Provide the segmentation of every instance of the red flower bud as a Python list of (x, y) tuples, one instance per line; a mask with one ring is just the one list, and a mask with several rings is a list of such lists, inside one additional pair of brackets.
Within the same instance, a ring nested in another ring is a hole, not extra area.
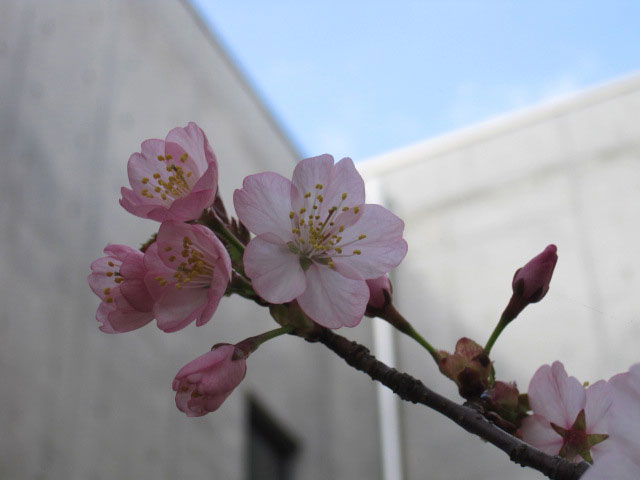
[(557, 260), (557, 247), (552, 244), (545, 248), (545, 250), (531, 260), (524, 266), (516, 271), (512, 282), (513, 294), (509, 303), (503, 314), (503, 320), (510, 321), (514, 319), (528, 304), (540, 301), (548, 292), (550, 283)]

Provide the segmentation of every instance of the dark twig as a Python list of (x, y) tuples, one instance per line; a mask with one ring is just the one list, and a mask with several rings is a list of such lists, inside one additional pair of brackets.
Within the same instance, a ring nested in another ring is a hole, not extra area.
[(524, 467), (534, 468), (553, 480), (578, 480), (590, 465), (584, 462), (578, 464), (572, 463), (561, 457), (548, 455), (502, 430), (487, 420), (476, 410), (456, 403), (427, 388), (422, 382), (407, 374), (398, 371), (377, 360), (366, 347), (340, 336), (325, 328), (316, 329), (316, 339), (345, 360), (348, 364), (388, 387), (401, 398), (406, 401), (423, 404), (443, 414), (469, 432), (477, 435), (505, 452), (512, 461)]

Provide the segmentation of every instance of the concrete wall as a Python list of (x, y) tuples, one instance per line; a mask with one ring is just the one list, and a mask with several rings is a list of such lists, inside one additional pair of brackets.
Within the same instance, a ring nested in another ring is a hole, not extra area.
[[(107, 243), (140, 244), (159, 226), (127, 214), (118, 204), (120, 185), (127, 185), (126, 161), (144, 139), (163, 136), (172, 128), (195, 120), (206, 131), (220, 161), (220, 191), (232, 211), (231, 194), (245, 175), (271, 169), (289, 176), (298, 154), (214, 40), (207, 33), (186, 3), (175, 1), (25, 1), (0, 1), (0, 136), (2, 170), (0, 176), (0, 373), (0, 478), (20, 479), (213, 478), (217, 480), (244, 478), (246, 397), (253, 395), (302, 442), (295, 479), (380, 478), (374, 384), (321, 347), (293, 338), (280, 338), (267, 344), (249, 360), (247, 379), (218, 412), (199, 419), (188, 419), (175, 408), (170, 382), (179, 368), (220, 341), (236, 341), (274, 327), (266, 311), (235, 298), (225, 299), (212, 321), (205, 326), (167, 335), (150, 325), (136, 332), (110, 336), (99, 332), (94, 317), (98, 301), (86, 285), (89, 265)], [(368, 343), (370, 332), (365, 326), (348, 333)]]
[[(457, 339), (466, 335), (484, 345), (509, 297), (513, 272), (550, 243), (558, 245), (559, 260), (548, 295), (541, 303), (529, 306), (503, 334), (491, 353), (500, 379), (515, 380), (524, 391), (538, 366), (561, 359), (570, 374), (591, 382), (625, 370), (640, 359), (636, 343), (640, 335), (640, 224), (640, 76), (634, 76), (584, 93), (572, 98), (504, 117), (380, 157), (359, 166), (369, 180), (378, 184), (389, 205), (405, 220), (409, 253), (396, 273), (396, 297), (402, 311), (436, 347), (451, 351)], [(539, 473), (514, 466), (499, 450), (472, 437), (447, 420), (423, 407), (403, 404), (403, 433), (407, 478), (437, 480), (467, 479), (518, 480), (542, 478)], [(458, 399), (455, 386), (438, 373), (430, 358), (407, 338), (397, 338), (400, 366), (441, 392)]]

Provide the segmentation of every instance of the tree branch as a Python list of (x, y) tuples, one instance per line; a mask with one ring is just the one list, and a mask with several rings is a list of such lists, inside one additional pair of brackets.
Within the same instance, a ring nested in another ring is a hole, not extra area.
[(400, 372), (377, 360), (366, 347), (334, 333), (330, 330), (323, 327), (315, 331), (319, 334), (316, 339), (341, 357), (352, 367), (367, 374), (374, 380), (378, 381), (389, 388), (401, 398), (406, 401), (423, 404), (439, 412), (449, 418), (469, 432), (477, 435), (505, 452), (512, 461), (522, 466), (536, 469), (552, 480), (578, 480), (590, 465), (584, 462), (578, 464), (572, 463), (563, 458), (546, 454), (502, 430), (490, 422), (476, 410), (456, 403), (429, 389), (419, 380), (405, 373)]

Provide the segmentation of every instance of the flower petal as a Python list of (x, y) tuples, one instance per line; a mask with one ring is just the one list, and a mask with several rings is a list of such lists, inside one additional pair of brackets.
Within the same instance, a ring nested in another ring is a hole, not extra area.
[(611, 408), (613, 399), (610, 385), (606, 381), (602, 380), (589, 386), (586, 391), (585, 415), (587, 428), (586, 431), (589, 434), (606, 434), (608, 431), (607, 416)]
[(551, 422), (563, 428), (571, 428), (579, 412), (585, 407), (586, 397), (584, 387), (575, 377), (568, 376), (561, 362), (555, 361), (552, 366), (544, 365), (537, 370), (530, 383), (528, 395), (531, 408), (535, 413), (544, 417)]
[(165, 332), (175, 332), (185, 327), (195, 320), (201, 325), (210, 319), (203, 320), (202, 314), (205, 309), (208, 302), (207, 290), (199, 288), (185, 288), (179, 289), (174, 286), (170, 286), (164, 289), (163, 294), (156, 302), (154, 306), (154, 312), (158, 327)]
[(638, 458), (631, 457), (619, 452), (611, 452), (599, 458), (595, 459), (594, 464), (579, 478), (582, 480), (637, 480), (640, 476), (640, 462)]
[[(407, 252), (407, 243), (402, 237), (405, 222), (385, 208), (379, 205), (362, 205), (359, 214), (347, 212), (336, 219), (336, 224), (342, 224), (344, 216), (349, 224), (352, 216), (358, 215), (359, 219), (350, 226), (346, 227), (342, 234), (343, 238), (339, 245), (349, 245), (343, 247), (344, 257), (334, 258), (336, 264), (347, 264), (359, 272), (364, 279), (371, 279), (379, 277), (387, 273), (401, 262)], [(355, 251), (361, 251), (359, 255), (352, 254)], [(367, 236), (362, 239), (358, 239), (363, 235)]]
[(245, 249), (244, 258), (245, 271), (251, 280), (254, 288), (261, 297), (270, 302), (275, 304), (291, 301), (302, 293), (306, 287), (305, 275), (300, 265), (298, 256), (290, 252), (286, 244), (280, 242), (279, 238), (272, 234), (263, 234), (252, 239)]
[(540, 415), (535, 414), (532, 416), (528, 417), (523, 420), (520, 432), (524, 441), (532, 445), (550, 455), (557, 455), (563, 444), (563, 440), (561, 436), (553, 430), (548, 420)]
[(236, 212), (241, 222), (252, 232), (257, 235), (265, 233), (273, 233), (279, 236), (281, 240), (285, 242), (292, 237), (292, 223), (289, 215), (292, 210), (291, 201), (292, 195), (297, 197), (298, 193), (292, 182), (278, 174), (271, 172), (266, 172), (261, 174), (251, 175), (245, 178), (243, 182), (243, 188), (234, 191), (234, 204)]
[(184, 128), (179, 127), (172, 129), (166, 136), (166, 142), (176, 143), (189, 154), (189, 157), (194, 161), (198, 168), (198, 174), (202, 174), (212, 162), (218, 164), (215, 155), (210, 145), (206, 136), (200, 127), (195, 122), (191, 122)]
[(332, 171), (334, 164), (333, 156), (326, 154), (318, 156), (305, 159), (298, 162), (294, 170), (292, 178), (292, 182), (297, 188), (301, 196), (309, 192), (313, 197), (318, 191), (315, 186), (319, 184), (326, 188), (332, 177)]
[[(324, 190), (324, 203), (329, 207), (333, 206), (350, 207), (365, 204), (365, 187), (364, 182), (358, 171), (357, 171), (351, 158), (342, 158), (333, 168), (330, 182)], [(343, 193), (347, 193), (347, 198), (342, 200)]]
[(321, 325), (330, 328), (339, 328), (343, 326), (352, 327), (357, 325), (363, 317), (369, 297), (369, 290), (365, 281), (348, 279), (330, 268), (322, 265), (312, 264), (306, 272), (307, 287), (303, 294), (297, 298), (299, 305), (308, 316)]

